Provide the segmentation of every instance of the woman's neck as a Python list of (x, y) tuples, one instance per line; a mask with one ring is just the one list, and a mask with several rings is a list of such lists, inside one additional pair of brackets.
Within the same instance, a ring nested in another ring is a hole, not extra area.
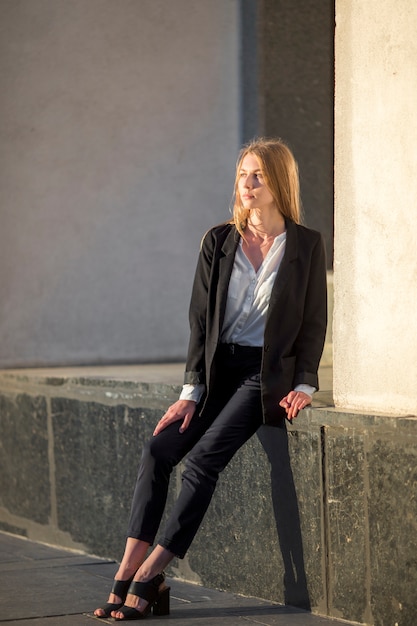
[(280, 213), (275, 209), (269, 212), (262, 211), (262, 213), (255, 210), (250, 213), (247, 224), (247, 229), (252, 236), (261, 239), (270, 239), (282, 234), (285, 230), (285, 220), (281, 213)]

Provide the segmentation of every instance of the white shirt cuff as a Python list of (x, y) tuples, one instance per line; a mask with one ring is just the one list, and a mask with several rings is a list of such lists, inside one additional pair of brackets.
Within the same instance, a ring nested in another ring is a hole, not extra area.
[(199, 402), (205, 390), (205, 384), (199, 384), (195, 385), (191, 384), (184, 384), (180, 396), (179, 400), (189, 400), (194, 401), (197, 403)]
[(316, 388), (307, 384), (298, 384), (294, 389), (295, 391), (299, 391), (305, 393), (311, 397), (312, 397), (316, 390)]

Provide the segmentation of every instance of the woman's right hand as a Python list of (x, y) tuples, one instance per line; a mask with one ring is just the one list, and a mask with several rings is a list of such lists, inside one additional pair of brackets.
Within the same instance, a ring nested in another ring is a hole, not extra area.
[(183, 420), (179, 430), (180, 433), (184, 432), (188, 427), (195, 412), (196, 406), (196, 402), (191, 400), (179, 400), (170, 406), (158, 423), (153, 433), (154, 437), (169, 425), (177, 421)]

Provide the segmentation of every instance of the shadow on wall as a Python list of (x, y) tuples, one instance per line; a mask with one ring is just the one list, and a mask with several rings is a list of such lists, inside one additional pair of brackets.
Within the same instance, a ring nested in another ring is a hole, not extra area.
[(288, 445), (288, 434), (285, 428), (263, 426), (258, 431), (258, 438), (269, 459), (271, 470), (271, 493), (279, 543), (284, 565), (284, 578), (283, 583), (285, 604), (301, 608), (310, 612), (311, 606), (307, 585), (298, 502), (295, 487), (291, 466)]

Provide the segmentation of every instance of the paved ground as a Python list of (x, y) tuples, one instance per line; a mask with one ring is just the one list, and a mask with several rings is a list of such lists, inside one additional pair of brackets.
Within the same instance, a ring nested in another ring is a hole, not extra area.
[[(32, 542), (22, 538), (0, 532), (0, 626), (78, 626), (98, 624), (115, 623), (113, 619), (96, 619), (91, 612), (106, 599), (115, 570), (115, 563), (89, 556)], [(164, 617), (149, 617), (150, 624), (173, 624), (180, 626), (334, 626), (346, 622), (318, 617), (306, 612), (256, 599), (229, 594), (174, 580), (168, 580), (171, 587), (171, 615)]]

